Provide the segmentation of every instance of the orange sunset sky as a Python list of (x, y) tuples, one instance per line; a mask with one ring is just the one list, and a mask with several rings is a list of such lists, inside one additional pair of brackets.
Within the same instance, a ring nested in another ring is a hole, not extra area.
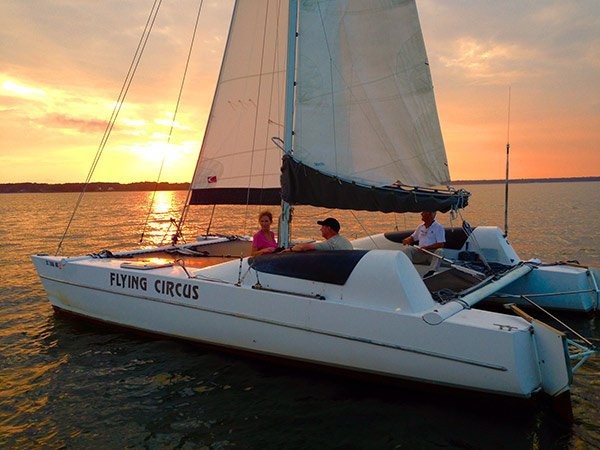
[[(600, 176), (600, 0), (538, 0), (534, 1), (462, 0), (417, 0), (433, 78), (438, 108), (453, 180), (504, 179), (510, 86), (510, 110), (511, 178)], [(0, 11), (0, 183), (33, 182), (61, 183), (85, 181), (154, 0), (1, 0)], [(232, 6), (232, 0), (204, 0), (203, 11), (181, 104), (169, 145), (168, 137), (199, 0), (165, 0), (119, 119), (92, 181), (156, 181), (163, 154), (167, 154), (160, 181), (182, 182), (191, 179), (210, 105)]]

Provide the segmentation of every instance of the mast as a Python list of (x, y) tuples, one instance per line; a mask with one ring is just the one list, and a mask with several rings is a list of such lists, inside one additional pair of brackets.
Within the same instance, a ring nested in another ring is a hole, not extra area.
[[(297, 0), (289, 0), (288, 36), (286, 74), (285, 108), (284, 127), (284, 153), (291, 156), (293, 151), (293, 118), (295, 87), (295, 78), (296, 58), (297, 36), (298, 5)], [(278, 231), (278, 242), (280, 247), (286, 248), (289, 246), (290, 230), (290, 226), (292, 211), (292, 205), (282, 199)]]
[(511, 89), (509, 85), (508, 92), (508, 118), (507, 133), (506, 156), (506, 165), (505, 188), (505, 207), (504, 236), (507, 237), (508, 233), (508, 212), (509, 190), (509, 159), (510, 145), (509, 141), (510, 131), (510, 99)]

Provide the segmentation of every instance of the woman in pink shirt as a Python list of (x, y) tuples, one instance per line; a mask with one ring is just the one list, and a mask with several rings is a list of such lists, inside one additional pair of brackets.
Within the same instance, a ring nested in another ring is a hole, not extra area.
[(274, 233), (270, 229), (273, 220), (272, 213), (266, 209), (259, 214), (259, 222), (261, 229), (254, 234), (252, 244), (252, 251), (251, 255), (254, 256), (274, 252), (277, 247), (277, 244)]

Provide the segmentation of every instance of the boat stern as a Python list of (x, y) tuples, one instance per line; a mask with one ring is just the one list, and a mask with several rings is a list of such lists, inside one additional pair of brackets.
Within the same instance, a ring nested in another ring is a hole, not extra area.
[(540, 374), (542, 391), (552, 397), (557, 397), (570, 390), (570, 386), (573, 380), (573, 371), (571, 367), (570, 357), (567, 338), (565, 334), (542, 322), (530, 316), (515, 305), (510, 305), (510, 309), (515, 313), (529, 322), (532, 328), (532, 334), (535, 346)]

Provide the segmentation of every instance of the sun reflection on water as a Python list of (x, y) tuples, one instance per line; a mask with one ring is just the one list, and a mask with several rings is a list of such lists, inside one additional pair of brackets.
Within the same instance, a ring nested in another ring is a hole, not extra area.
[(148, 193), (147, 199), (149, 212), (145, 226), (145, 240), (152, 244), (159, 244), (170, 238), (175, 231), (177, 222), (179, 218), (181, 209), (176, 192), (172, 191), (157, 191), (152, 193)]

